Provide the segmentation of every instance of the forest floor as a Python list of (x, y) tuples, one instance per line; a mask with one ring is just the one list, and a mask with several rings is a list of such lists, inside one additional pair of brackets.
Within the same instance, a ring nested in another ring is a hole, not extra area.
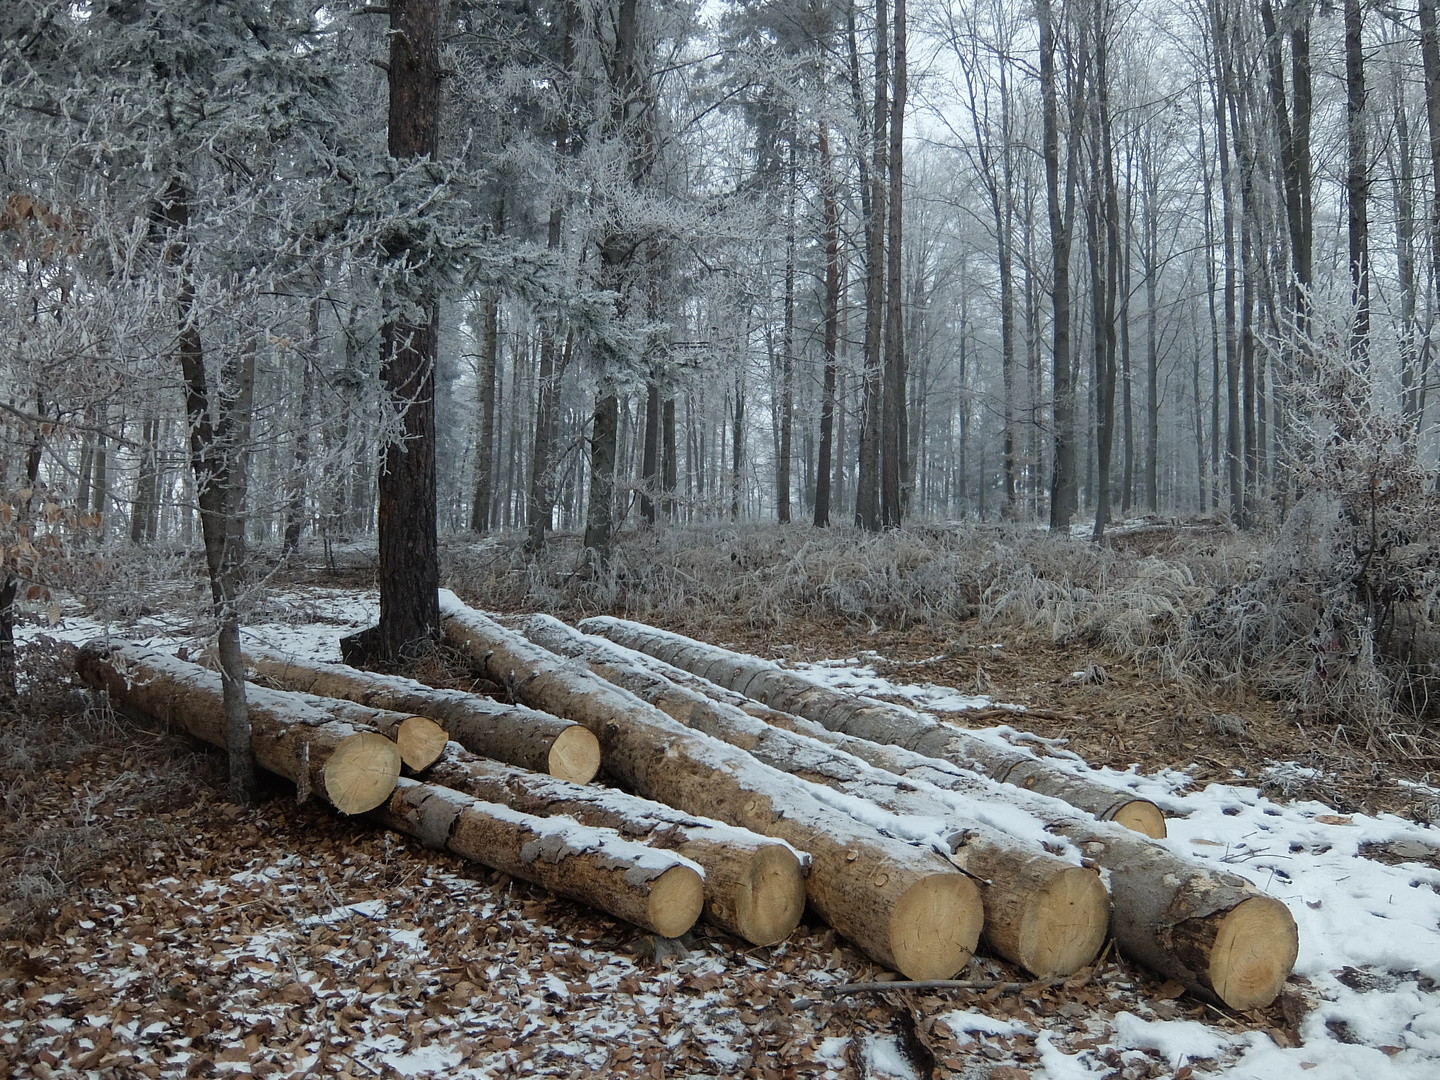
[[(1440, 1065), (1440, 835), (1432, 825), (1440, 797), (1426, 762), (1379, 755), (1342, 727), (1305, 723), (1276, 702), (1181, 691), (1135, 663), (1026, 628), (964, 624), (869, 632), (834, 619), (795, 616), (767, 629), (743, 615), (714, 612), (702, 637), (790, 663), (829, 685), (877, 694), (970, 726), (1002, 726), (1065, 742), (1108, 782), (1156, 800), (1171, 814), (1171, 848), (1244, 874), (1289, 905), (1300, 926), (1301, 954), (1289, 986), (1271, 1008), (1236, 1015), (1197, 1001), (1112, 952), (1059, 987), (840, 994), (833, 988), (886, 975), (811, 916), (784, 944), (758, 949), (700, 925), (682, 940), (657, 939), (539, 889), (295, 799), (279, 781), (251, 811), (223, 801), (223, 756), (184, 739), (125, 723), (64, 686), (65, 645), (31, 644), (34, 682), (20, 709), (0, 710), (0, 901), (0, 1075), (113, 1077), (342, 1076), (958, 1077), (983, 1080), (1220, 1076), (1263, 1078), (1434, 1077)], [(248, 631), (278, 647), (316, 654), (373, 618), (376, 598), (364, 575), (298, 574), (276, 581)], [(188, 579), (157, 589), (109, 631), (178, 646), (203, 633), (203, 593)], [(59, 625), (27, 627), (27, 641), (78, 642), (100, 629), (82, 610), (67, 610)], [(981, 954), (963, 976), (1018, 982), (1019, 972)]]

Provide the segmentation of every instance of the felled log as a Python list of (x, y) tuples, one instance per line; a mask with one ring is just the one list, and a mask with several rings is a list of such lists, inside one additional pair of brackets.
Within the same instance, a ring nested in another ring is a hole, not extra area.
[[(402, 707), (398, 709), (322, 693), (297, 684), (287, 684), (280, 680), (270, 679), (278, 688), (301, 694), (309, 704), (336, 719), (374, 730), (396, 744), (400, 751), (403, 765), (413, 772), (422, 772), (439, 758), (449, 740), (444, 727), (426, 716), (412, 713)], [(201, 664), (213, 670), (219, 670), (217, 653), (208, 648), (200, 657)]]
[(666, 805), (595, 785), (583, 786), (479, 757), (453, 743), (430, 771), (426, 779), (466, 794), (536, 816), (565, 815), (585, 825), (611, 829), (627, 839), (672, 851), (700, 865), (704, 871), (704, 919), (757, 945), (773, 944), (788, 937), (801, 920), (805, 900), (802, 865), (791, 846), (714, 820), (689, 815)]
[(293, 690), (353, 701), (371, 707), (422, 714), (441, 724), (453, 741), (480, 755), (584, 785), (594, 778), (600, 765), (599, 741), (586, 727), (524, 706), (509, 705), (463, 691), (436, 689), (411, 679), (365, 671), (338, 663), (304, 662), (280, 653), (252, 646), (246, 649), (246, 663), (258, 676)]
[(910, 710), (863, 696), (832, 691), (765, 660), (713, 646), (638, 623), (607, 617), (597, 617), (581, 621), (580, 629), (656, 657), (772, 707), (808, 718), (831, 730), (876, 742), (901, 746), (932, 757), (946, 759), (982, 773), (998, 781), (1058, 798), (1102, 820), (1111, 820), (1156, 839), (1165, 837), (1164, 815), (1155, 804), (1076, 775), (1014, 747), (998, 745)]
[(700, 916), (703, 898), (703, 873), (694, 863), (676, 854), (626, 840), (613, 830), (590, 827), (565, 817), (536, 817), (435, 784), (401, 778), (390, 799), (370, 814), (388, 827), (415, 836), (431, 848), (449, 851), (605, 911), (656, 934), (672, 938), (686, 932)]
[(636, 697), (609, 684), (570, 661), (564, 661), (461, 604), (453, 594), (441, 590), (442, 627), (448, 639), (468, 653), (491, 678), (513, 688), (514, 695), (532, 705), (585, 724), (598, 735), (607, 769), (634, 792), (684, 810), (785, 840), (813, 857), (806, 883), (807, 899), (832, 926), (874, 959), (910, 977), (946, 977), (960, 970), (972, 955), (984, 919), (976, 885), (937, 854), (892, 839), (821, 803), (814, 788), (765, 766), (743, 752), (688, 729)]
[[(1298, 930), (1285, 904), (1262, 893), (1240, 875), (1216, 872), (1173, 854), (1167, 847), (1134, 831), (1084, 815), (1060, 800), (1007, 786), (943, 760), (833, 732), (812, 721), (751, 702), (751, 707), (771, 724), (809, 736), (910, 782), (1015, 805), (1043, 823), (1046, 831), (1069, 840), (1090, 860), (1109, 871), (1111, 909), (1110, 930), (1121, 953), (1186, 986), (1191, 992), (1239, 1010), (1268, 1005), (1279, 992), (1293, 968), (1298, 951)], [(651, 656), (636, 660), (663, 675), (698, 679)], [(733, 692), (711, 685), (707, 689), (719, 699), (733, 701)]]
[(883, 809), (913, 823), (917, 840), (936, 834), (956, 864), (979, 881), (985, 919), (984, 937), (996, 953), (1042, 978), (1071, 974), (1094, 959), (1105, 940), (1109, 898), (1097, 872), (1080, 865), (1078, 853), (1070, 863), (1045, 852), (1040, 845), (1047, 839), (1038, 820), (1028, 842), (994, 828), (981, 820), (990, 808), (967, 797), (900, 778), (806, 736), (772, 726), (734, 707), (682, 686), (636, 662), (641, 655), (601, 638), (582, 634), (547, 615), (535, 615), (523, 629), (528, 638), (552, 652), (584, 661), (596, 675), (635, 694), (680, 722), (747, 751), (766, 765)]
[[(257, 764), (295, 783), (301, 800), (313, 791), (346, 815), (360, 813), (381, 805), (393, 790), (402, 764), (397, 744), (376, 732), (333, 717), (303, 696), (246, 684), (246, 699), (252, 734), (252, 754)], [(145, 646), (115, 642), (94, 641), (80, 649), (76, 670), (89, 685), (105, 690), (122, 707), (143, 712), (179, 730), (222, 748), (226, 746), (226, 729), (220, 675)]]

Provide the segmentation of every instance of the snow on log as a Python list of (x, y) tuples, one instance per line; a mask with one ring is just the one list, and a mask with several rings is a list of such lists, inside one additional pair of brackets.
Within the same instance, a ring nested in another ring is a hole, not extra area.
[(1297, 925), (1287, 908), (1239, 875), (1214, 873), (1134, 830), (1096, 821), (1062, 800), (1000, 783), (949, 761), (831, 731), (816, 722), (775, 710), (654, 657), (631, 651), (635, 663), (776, 726), (814, 738), (906, 780), (965, 794), (977, 800), (1012, 803), (1043, 823), (1047, 832), (1069, 839), (1088, 859), (1109, 871), (1111, 931), (1121, 952), (1182, 983), (1191, 991), (1241, 1010), (1266, 1005), (1277, 995), (1293, 967), (1298, 951)]
[(966, 965), (977, 942), (983, 920), (977, 886), (940, 856), (883, 835), (822, 803), (812, 787), (759, 763), (750, 755), (688, 729), (645, 702), (591, 674), (584, 666), (555, 656), (462, 604), (452, 593), (440, 591), (443, 630), (449, 640), (469, 653), (491, 678), (513, 688), (515, 695), (533, 706), (585, 723), (599, 737), (607, 770), (637, 793), (684, 810), (785, 840), (812, 856), (812, 869), (806, 880), (807, 899), (832, 926), (874, 959), (912, 978), (949, 977)]
[[(297, 683), (288, 684), (279, 679), (271, 679), (279, 688), (301, 694), (309, 704), (336, 719), (374, 730), (394, 742), (400, 751), (403, 765), (413, 772), (422, 772), (438, 759), (450, 739), (444, 727), (426, 716), (413, 714), (402, 708), (398, 710), (375, 703), (365, 703), (339, 695), (328, 695)], [(206, 649), (199, 659), (204, 666), (218, 671), (218, 655), (214, 649)]]
[(1186, 986), (1192, 992), (1240, 1010), (1268, 1005), (1284, 985), (1298, 955), (1298, 929), (1285, 904), (1262, 893), (1240, 875), (1217, 873), (1175, 853), (1165, 844), (1110, 822), (1101, 822), (1052, 797), (1004, 785), (943, 760), (833, 732), (810, 720), (766, 709), (768, 721), (827, 743), (908, 781), (986, 799), (1013, 803), (1043, 823), (1047, 832), (1068, 839), (1089, 860), (1108, 871), (1111, 906), (1110, 930), (1121, 953)]
[(682, 686), (643, 666), (640, 655), (604, 639), (582, 634), (548, 615), (536, 615), (525, 625), (525, 635), (549, 651), (583, 660), (594, 674), (634, 694), (684, 724), (739, 747), (769, 766), (845, 795), (836, 807), (862, 818), (871, 804), (899, 817), (911, 830), (901, 838), (935, 844), (980, 883), (987, 941), (995, 952), (1041, 978), (1069, 975), (1094, 959), (1105, 940), (1109, 898), (1097, 872), (1081, 866), (1078, 853), (1068, 862), (1046, 853), (1041, 844), (1055, 842), (1033, 818), (1024, 839), (1000, 830), (985, 820), (997, 816), (1024, 830), (1010, 806), (999, 808), (956, 793), (900, 778), (806, 736), (772, 726), (734, 707)]
[(1156, 805), (1070, 772), (1021, 749), (994, 743), (909, 709), (859, 695), (835, 692), (773, 663), (634, 622), (608, 617), (583, 619), (579, 629), (651, 655), (774, 708), (815, 720), (830, 730), (876, 742), (896, 745), (930, 756), (953, 761), (1005, 783), (1058, 798), (1103, 820), (1112, 820), (1155, 839), (1165, 837), (1164, 815)]
[(664, 937), (677, 937), (691, 928), (701, 913), (703, 897), (703, 870), (680, 855), (623, 839), (615, 830), (590, 827), (566, 817), (536, 817), (438, 785), (401, 778), (390, 799), (370, 815), (388, 827), (416, 837), (431, 848), (449, 851), (587, 904)]
[(453, 743), (426, 779), (478, 798), (536, 816), (566, 815), (585, 825), (612, 829), (628, 839), (672, 851), (700, 865), (704, 871), (704, 916), (708, 922), (758, 945), (774, 944), (788, 937), (802, 918), (805, 899), (801, 858), (788, 844), (710, 819), (695, 817), (663, 804), (598, 786), (582, 786), (535, 772), (487, 760)]
[[(302, 801), (312, 790), (345, 814), (361, 813), (379, 806), (393, 792), (401, 767), (401, 754), (395, 743), (375, 731), (338, 719), (303, 696), (246, 684), (246, 695), (254, 759), (259, 765), (295, 783)], [(80, 650), (76, 670), (89, 685), (105, 690), (120, 706), (144, 712), (175, 728), (222, 748), (226, 745), (226, 729), (220, 675), (144, 646), (118, 642), (92, 641)]]
[(290, 689), (354, 701), (370, 707), (417, 713), (433, 719), (445, 728), (449, 737), (476, 754), (584, 785), (595, 777), (601, 760), (598, 740), (586, 727), (524, 706), (509, 705), (463, 691), (436, 689), (414, 680), (365, 671), (340, 663), (304, 662), (270, 650), (251, 646), (246, 648), (246, 663), (257, 675)]

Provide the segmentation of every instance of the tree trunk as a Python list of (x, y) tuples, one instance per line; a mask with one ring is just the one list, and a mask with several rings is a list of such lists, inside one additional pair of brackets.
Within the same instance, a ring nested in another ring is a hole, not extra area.
[(682, 857), (624, 839), (616, 831), (585, 826), (566, 817), (535, 817), (434, 784), (402, 779), (383, 808), (372, 811), (370, 816), (388, 827), (419, 838), (428, 847), (448, 851), (587, 904), (663, 937), (677, 937), (693, 927), (703, 907), (703, 877), (698, 867)]
[(195, 307), (196, 295), (188, 238), (188, 193), (181, 179), (172, 178), (163, 197), (163, 210), (169, 236), (164, 260), (179, 267), (177, 302), (177, 352), (186, 394), (190, 456), (217, 629), (226, 730), (223, 741), (229, 757), (229, 798), (239, 806), (253, 803), (255, 779), (251, 751), (251, 731), (239, 644), (238, 577), (244, 553), (243, 520), (240, 516), (254, 381), (254, 346), (228, 354), (218, 386), (209, 385)]
[[(6, 565), (0, 592), (0, 691), (12, 696), (16, 693), (17, 657), (14, 636), (14, 606), (17, 599), (20, 578)], [(25, 480), (24, 489), (30, 493), (18, 507), (18, 525), (22, 525), (29, 518), (43, 454), (45, 435), (45, 426), (37, 422), (25, 462)], [(0, 487), (7, 479), (8, 468), (0, 467)], [(44, 409), (39, 408), (36, 415), (44, 415)]]
[(252, 648), (246, 652), (246, 662), (258, 678), (292, 691), (351, 700), (369, 708), (425, 716), (443, 726), (451, 739), (474, 753), (578, 784), (587, 784), (595, 777), (600, 765), (599, 743), (593, 734), (583, 726), (531, 709), (456, 690), (435, 689), (410, 679), (364, 671), (337, 663), (305, 663), (278, 653)]
[(840, 297), (839, 221), (834, 166), (831, 155), (828, 122), (820, 125), (818, 141), (821, 164), (822, 203), (825, 261), (824, 330), (824, 362), (820, 420), (820, 438), (817, 463), (814, 523), (817, 528), (829, 526), (834, 464), (832, 459), (836, 401), (837, 361)]
[[(301, 802), (313, 791), (346, 815), (360, 813), (381, 805), (394, 789), (401, 767), (401, 753), (395, 744), (378, 733), (334, 718), (300, 696), (250, 685), (246, 690), (247, 731), (256, 763), (296, 784)], [(223, 676), (142, 646), (96, 640), (83, 647), (76, 664), (80, 675), (89, 685), (106, 690), (119, 705), (138, 710), (213, 745), (229, 749), (230, 717)]]
[[(424, 314), (419, 322), (406, 315), (393, 316), (381, 327), (382, 377), (387, 405), (401, 424), (402, 437), (387, 442), (378, 488), (378, 575), (381, 614), (374, 642), (375, 659), (392, 664), (435, 641), (439, 619), (436, 598), (439, 577), (437, 524), (435, 394), (438, 305), (422, 291), (413, 301)], [(442, 5), (436, 0), (390, 0), (388, 151), (399, 161), (438, 156), (441, 67), (439, 44)], [(386, 254), (398, 264), (410, 265), (416, 258), (402, 238)]]
[(824, 805), (806, 784), (787, 779), (742, 752), (693, 733), (654, 708), (491, 622), (446, 594), (447, 634), (493, 677), (512, 678), (517, 692), (530, 704), (582, 722), (599, 736), (608, 771), (637, 794), (788, 841), (814, 858), (806, 885), (807, 899), (830, 924), (873, 959), (913, 978), (948, 977), (969, 962), (983, 919), (976, 885), (940, 856), (887, 837)]
[(885, 238), (888, 161), (887, 124), (889, 81), (889, 33), (886, 0), (876, 0), (876, 23), (875, 92), (873, 106), (871, 189), (866, 227), (866, 258), (864, 356), (864, 378), (856, 516), (857, 524), (871, 532), (882, 528), (880, 471), (882, 466), (882, 361), (885, 294)]
[(1348, 213), (1349, 265), (1352, 288), (1353, 320), (1350, 347), (1351, 360), (1360, 368), (1368, 368), (1368, 356), (1370, 313), (1370, 269), (1368, 255), (1368, 170), (1362, 10), (1360, 0), (1344, 0), (1345, 63), (1347, 98), (1347, 139), (1348, 159), (1346, 179)]
[(316, 293), (309, 303), (309, 342), (303, 361), (302, 387), (299, 408), (299, 425), (296, 431), (291, 473), (287, 485), (287, 498), (282, 548), (282, 553), (296, 552), (305, 523), (305, 494), (310, 455), (310, 434), (315, 370), (320, 361), (320, 306), (325, 287), (323, 263), (317, 268), (315, 285)]
[(602, 387), (597, 393), (592, 424), (589, 496), (583, 546), (593, 553), (599, 568), (608, 565), (613, 528), (615, 471), (618, 446), (619, 404), (617, 394)]
[(886, 250), (887, 261), (882, 440), (882, 523), (887, 528), (900, 528), (902, 521), (903, 495), (908, 479), (906, 429), (906, 368), (904, 332), (902, 239), (903, 231), (903, 158), (904, 112), (907, 97), (906, 0), (894, 0), (894, 91), (890, 114), (889, 143), (889, 217)]
[(881, 743), (894, 744), (961, 764), (1002, 782), (1054, 797), (1104, 820), (1114, 820), (1149, 836), (1165, 837), (1164, 816), (1154, 804), (1049, 765), (1026, 750), (999, 746), (971, 735), (958, 728), (873, 699), (831, 691), (759, 658), (737, 653), (637, 623), (609, 617), (595, 617), (581, 621), (580, 629), (644, 652), (774, 708), (804, 716), (832, 730)]
[(704, 916), (706, 921), (757, 945), (773, 944), (788, 937), (798, 924), (805, 904), (802, 864), (793, 847), (770, 838), (688, 815), (662, 804), (599, 786), (583, 786), (487, 760), (454, 746), (428, 773), (426, 780), (539, 818), (563, 815), (590, 827), (614, 830), (627, 839), (668, 850), (699, 865), (704, 871)]
[[(491, 290), (485, 297), (483, 311), (483, 339), (477, 383), (478, 404), (480, 413), (475, 456), (475, 472), (470, 527), (473, 532), (485, 534), (490, 529), (494, 494), (496, 423), (496, 390), (499, 332), (498, 319), (499, 307), (497, 291)], [(542, 343), (542, 370), (546, 359)]]
[(655, 509), (655, 496), (659, 485), (661, 402), (659, 387), (653, 382), (648, 382), (647, 388), (641, 476), (641, 516), (647, 525), (654, 526), (656, 518)]
[[(1052, 0), (1037, 0), (1036, 8), (1039, 31), (1043, 126), (1043, 150), (1052, 254), (1053, 342), (1052, 346), (1055, 459), (1051, 488), (1050, 529), (1067, 533), (1078, 506), (1078, 477), (1075, 438), (1075, 395), (1071, 372), (1070, 250), (1072, 234), (1076, 152), (1073, 137), (1068, 148), (1063, 201), (1060, 180), (1058, 98), (1056, 65), (1057, 45)], [(1078, 117), (1072, 115), (1071, 132), (1079, 131)], [(1078, 74), (1083, 86), (1084, 68)]]
[(963, 799), (950, 798), (928, 785), (915, 785), (871, 767), (850, 754), (820, 745), (803, 735), (773, 727), (732, 704), (717, 702), (637, 663), (638, 655), (602, 639), (583, 635), (547, 615), (536, 615), (526, 624), (525, 633), (532, 641), (558, 654), (583, 660), (594, 674), (636, 695), (682, 723), (744, 750), (766, 765), (898, 815), (901, 820), (923, 821), (913, 838), (923, 843), (934, 834), (933, 820), (944, 821), (943, 835), (954, 840), (952, 859), (981, 884), (986, 939), (997, 953), (1041, 978), (1069, 974), (1093, 960), (1105, 938), (1108, 898), (1095, 873), (1045, 854), (1038, 844), (1026, 844), (979, 822), (974, 814), (984, 809)]
[(666, 397), (662, 406), (662, 472), (661, 483), (663, 495), (662, 511), (668, 519), (673, 521), (676, 510), (674, 497), (677, 484), (676, 410), (674, 396)]

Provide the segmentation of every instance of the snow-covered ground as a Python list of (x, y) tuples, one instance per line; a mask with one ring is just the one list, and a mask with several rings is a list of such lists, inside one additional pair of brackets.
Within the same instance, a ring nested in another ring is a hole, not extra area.
[[(1166, 845), (1178, 854), (1239, 873), (1288, 905), (1299, 926), (1300, 949), (1292, 989), (1309, 1008), (1297, 1019), (1299, 1046), (1281, 1034), (1174, 1016), (1164, 1003), (1133, 1004), (1114, 1012), (1034, 1009), (1016, 1018), (973, 1006), (944, 1013), (935, 1022), (961, 1049), (998, 1045), (1007, 1060), (1050, 1080), (1116, 1075), (1116, 1069), (1145, 1062), (1257, 1080), (1434, 1079), (1440, 1070), (1440, 831), (1389, 815), (1340, 814), (1320, 802), (1277, 802), (1253, 786), (1211, 784), (1197, 791), (1183, 767), (1151, 775), (1091, 769), (1053, 746), (1063, 765), (1157, 802), (1172, 816)], [(507, 1046), (500, 1058), (487, 1058), (471, 1033), (503, 1030), (513, 1048), (556, 1028), (547, 1052), (615, 1071), (613, 1052), (631, 1023), (665, 1009), (679, 1043), (666, 1036), (650, 1060), (683, 1059), (679, 1044), (709, 1038), (713, 1044), (686, 1067), (725, 1073), (744, 1056), (735, 1048), (747, 1014), (675, 992), (717, 978), (743, 977), (758, 960), (719, 966), (694, 953), (664, 969), (638, 970), (630, 960), (598, 950), (573, 953), (607, 982), (581, 990), (546, 970), (491, 961), (466, 976), (485, 1001), (417, 1040), (399, 1018), (354, 1043), (360, 1063), (388, 1066), (402, 1074), (491, 1075), (519, 1063)], [(338, 639), (374, 621), (375, 594), (306, 588), (274, 594), (247, 636), (302, 656), (338, 660)], [(963, 721), (964, 710), (995, 704), (942, 687), (892, 682), (861, 658), (801, 666), (806, 675), (833, 688), (886, 697)], [(264, 853), (255, 857), (251, 878), (195, 881), (186, 908), (208, 924), (214, 912), (247, 903), (257, 881), (272, 905), (286, 906), (298, 886), (292, 856)], [(839, 1075), (860, 1060), (871, 1075), (912, 1075), (896, 1041), (884, 1032), (866, 1031), (853, 1048), (813, 1026), (803, 1056), (817, 1075)], [(247, 936), (242, 923), (214, 952), (216, 970), (259, 965), (317, 993), (326, 979), (295, 964), (294, 942)], [(397, 971), (437, 966), (434, 950), (454, 947), (386, 922), (375, 946)], [(832, 970), (786, 970), (785, 993), (819, 999), (838, 977)], [(121, 903), (105, 929), (113, 959), (94, 969), (116, 979), (114, 955), (123, 955), (130, 915)], [(368, 928), (376, 912), (332, 897), (325, 925)], [(104, 629), (67, 612), (56, 626), (27, 629), (71, 641), (86, 640)], [(451, 904), (467, 903), (465, 881), (437, 875), (425, 884)], [(157, 645), (199, 645), (159, 624), (131, 629)], [(1013, 726), (988, 728), (987, 737), (1036, 746), (1023, 738), (1024, 712), (1017, 707)], [(93, 1017), (57, 1014), (41, 1026), (56, 1039)], [(375, 999), (352, 987), (346, 1005), (378, 1024)], [(0, 1021), (0, 1053), (21, 1039), (21, 1021)], [(638, 979), (623, 1008), (616, 1006), (613, 990)], [(233, 1023), (258, 1025), (266, 1014), (258, 1007)], [(1366, 856), (1383, 848), (1393, 866)], [(482, 922), (494, 914), (476, 897)], [(159, 881), (147, 887), (174, 890), (176, 882)], [(765, 978), (766, 993), (778, 993), (778, 982)], [(1271, 770), (1295, 769), (1292, 763), (1268, 763)], [(489, 1008), (508, 1018), (498, 1028)], [(571, 1009), (590, 1017), (577, 1025)]]

